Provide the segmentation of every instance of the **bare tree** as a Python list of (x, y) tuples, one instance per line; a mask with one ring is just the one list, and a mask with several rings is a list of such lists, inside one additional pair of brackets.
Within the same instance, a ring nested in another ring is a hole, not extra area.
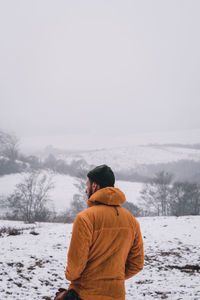
[(18, 154), (18, 150), (19, 142), (18, 138), (13, 134), (10, 134), (5, 132), (1, 130), (0, 131), (0, 155), (4, 156), (8, 158), (12, 161), (13, 161), (17, 158)]
[(171, 187), (170, 198), (170, 202), (171, 214), (179, 216), (180, 215), (199, 215), (200, 213), (200, 185), (196, 184), (197, 183), (181, 182), (174, 182), (172, 189)]
[(17, 218), (22, 219), (27, 222), (41, 221), (45, 221), (48, 217), (49, 211), (47, 207), (47, 203), (50, 199), (49, 198), (49, 192), (53, 189), (54, 185), (53, 186), (52, 178), (45, 173), (37, 172), (34, 171), (24, 177), (22, 183), (16, 185), (14, 193), (7, 198), (8, 206), (10, 210), (10, 215), (14, 215), (16, 219)]
[(157, 173), (153, 180), (149, 183), (145, 184), (141, 192), (141, 197), (143, 201), (144, 211), (145, 214), (154, 213), (152, 214), (163, 215), (165, 216), (169, 214), (170, 198), (170, 184), (173, 178), (172, 174), (167, 173), (163, 171), (158, 173)]
[(87, 208), (87, 201), (85, 191), (85, 181), (82, 179), (78, 179), (78, 182), (75, 184), (73, 184), (77, 187), (79, 192), (73, 195), (73, 199), (70, 205), (70, 213), (73, 219), (74, 219), (77, 214), (83, 210)]
[(77, 183), (73, 184), (77, 187), (78, 191), (77, 193), (73, 195), (73, 199), (70, 204), (70, 208), (61, 214), (57, 216), (57, 220), (62, 222), (71, 223), (73, 222), (77, 214), (83, 210), (87, 208), (87, 201), (85, 191), (86, 186), (85, 185), (85, 180), (82, 178), (77, 178)]

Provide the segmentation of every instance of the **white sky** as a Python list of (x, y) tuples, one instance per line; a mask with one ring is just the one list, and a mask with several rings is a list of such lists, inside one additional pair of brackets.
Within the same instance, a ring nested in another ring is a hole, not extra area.
[(195, 129), (200, 129), (200, 16), (200, 0), (154, 0), (120, 1), (116, 0), (106, 1), (83, 1), (17, 0), (0, 0), (0, 128), (15, 132), (19, 137), (57, 136), (72, 135), (81, 136), (115, 135), (125, 136), (149, 132), (181, 131)]

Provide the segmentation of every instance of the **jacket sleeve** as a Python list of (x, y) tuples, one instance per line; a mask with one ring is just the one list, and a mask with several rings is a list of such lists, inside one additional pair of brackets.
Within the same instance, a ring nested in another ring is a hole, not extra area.
[(92, 238), (92, 225), (88, 219), (79, 214), (75, 219), (73, 227), (71, 240), (69, 249), (68, 254), (68, 258), (67, 265), (65, 273), (66, 279), (70, 280), (70, 281), (78, 279), (85, 268), (88, 260), (89, 249), (91, 244)]
[(143, 242), (139, 224), (136, 220), (136, 232), (135, 237), (133, 241), (133, 244), (129, 252), (126, 263), (125, 268), (125, 279), (128, 279), (132, 277), (142, 270), (144, 265), (144, 255)]

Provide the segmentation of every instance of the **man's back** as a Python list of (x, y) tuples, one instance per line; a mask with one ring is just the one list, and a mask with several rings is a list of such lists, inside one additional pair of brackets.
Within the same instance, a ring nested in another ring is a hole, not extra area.
[(66, 278), (72, 281), (70, 288), (74, 288), (83, 300), (100, 300), (125, 299), (124, 280), (134, 275), (143, 268), (143, 245), (140, 231), (139, 224), (129, 211), (119, 205), (125, 201), (125, 196), (119, 189), (112, 187), (107, 187), (98, 191), (91, 196), (88, 201), (89, 208), (80, 213), (77, 217), (74, 223), (73, 232), (70, 247), (68, 254), (68, 265), (66, 269)]

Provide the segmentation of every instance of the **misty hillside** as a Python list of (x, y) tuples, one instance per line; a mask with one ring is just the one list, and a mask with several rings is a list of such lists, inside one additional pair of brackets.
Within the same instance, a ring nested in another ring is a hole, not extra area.
[[(56, 209), (54, 211), (60, 212), (70, 207), (70, 203), (72, 202), (74, 194), (78, 194), (79, 192), (77, 185), (79, 182), (78, 178), (67, 175), (49, 173), (49, 177), (50, 175), (54, 184), (54, 188), (49, 194), (51, 200), (49, 203), (50, 208)], [(16, 174), (11, 174), (0, 177), (0, 196), (4, 197), (8, 197), (14, 190), (16, 185), (20, 183), (25, 175), (25, 173), (18, 173)], [(136, 205), (139, 201), (140, 191), (142, 187), (142, 183), (138, 183), (123, 181), (117, 181), (115, 186), (123, 190), (126, 196), (126, 200)]]
[(99, 165), (104, 163), (110, 165), (113, 169), (117, 171), (124, 170), (129, 170), (133, 168), (137, 168), (143, 165), (165, 163), (174, 162), (182, 160), (187, 160), (200, 161), (200, 149), (191, 148), (179, 146), (167, 145), (143, 145), (139, 146), (135, 146), (123, 147), (107, 149), (100, 149), (88, 151), (64, 151), (58, 150), (50, 146), (45, 149), (44, 154), (54, 154), (60, 158), (64, 159), (69, 162), (76, 160), (84, 159), (88, 164), (93, 165)]
[[(117, 180), (136, 182), (147, 182), (153, 178), (156, 173), (163, 171), (174, 174), (174, 180), (185, 181), (200, 182), (200, 149), (199, 144), (153, 144), (149, 145), (139, 145), (122, 147), (108, 148), (92, 150), (70, 150), (60, 149), (55, 145), (50, 145), (41, 150), (31, 154), (23, 154), (20, 150), (10, 153), (6, 144), (5, 151), (0, 152), (0, 175), (27, 172), (31, 169), (49, 169), (56, 173), (68, 175), (75, 177), (85, 177), (88, 170), (97, 165), (104, 164), (111, 166), (115, 173)], [(10, 135), (11, 147), (13, 142), (13, 137)]]
[(200, 182), (200, 149), (199, 144), (189, 145), (176, 144), (162, 145), (155, 144), (153, 145), (145, 145), (113, 148), (107, 149), (101, 149), (86, 151), (67, 151), (58, 149), (51, 146), (46, 147), (43, 152), (40, 152), (39, 156), (43, 159), (47, 158), (50, 154), (59, 159), (64, 160), (67, 164), (71, 164), (75, 162), (84, 169), (87, 169), (100, 164), (108, 164), (115, 172), (117, 180), (122, 180), (140, 182), (145, 182), (154, 176), (157, 172), (164, 171), (174, 174), (176, 180), (185, 181), (194, 181)]

